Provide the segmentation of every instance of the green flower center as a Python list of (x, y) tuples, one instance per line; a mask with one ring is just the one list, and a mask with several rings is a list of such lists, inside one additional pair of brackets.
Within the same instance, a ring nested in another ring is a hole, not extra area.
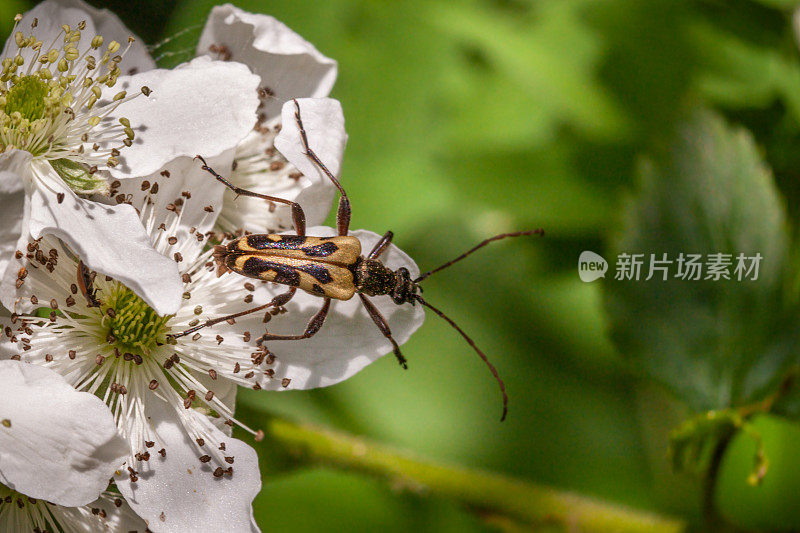
[(166, 343), (166, 337), (170, 328), (166, 325), (171, 316), (160, 316), (138, 296), (125, 286), (118, 284), (110, 296), (103, 302), (102, 307), (105, 323), (108, 327), (108, 333), (115, 338), (115, 343), (120, 350), (139, 353), (146, 356), (157, 345)]
[(29, 75), (21, 78), (8, 92), (6, 96), (6, 103), (4, 107), (4, 112), (8, 115), (18, 112), (25, 119), (32, 121), (40, 118), (44, 115), (45, 107), (44, 99), (49, 93), (49, 89), (46, 83), (38, 76)]

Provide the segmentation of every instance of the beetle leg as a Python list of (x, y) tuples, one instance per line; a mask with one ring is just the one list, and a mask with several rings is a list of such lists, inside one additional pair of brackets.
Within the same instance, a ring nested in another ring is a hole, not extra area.
[(338, 235), (343, 236), (348, 235), (351, 214), (350, 201), (344, 189), (338, 180), (319, 158), (314, 151), (310, 148), (306, 132), (304, 128), (300, 113), (300, 108), (297, 100), (293, 99), (296, 108), (295, 117), (299, 130), (306, 156), (328, 177), (339, 191), (341, 195), (338, 205), (337, 214), (337, 223)]
[(299, 340), (311, 337), (317, 333), (323, 324), (331, 304), (331, 298), (325, 297), (323, 306), (309, 322), (303, 334), (297, 335), (275, 335), (266, 333), (259, 338), (256, 343), (258, 346), (262, 345), (264, 341), (275, 340)]
[(393, 232), (388, 230), (376, 244), (369, 253), (366, 259), (375, 259), (381, 255), (392, 241), (393, 237)]
[(176, 334), (167, 336), (173, 338), (178, 338), (186, 336), (206, 327), (212, 326), (219, 323), (257, 312), (270, 307), (281, 307), (290, 301), (296, 292), (296, 287), (291, 287), (287, 292), (275, 296), (270, 302), (244, 311), (208, 320), (203, 323)]
[(291, 207), (294, 227), (298, 236), (305, 236), (306, 219), (303, 209), (298, 203), (288, 200), (258, 193), (241, 188), (236, 186), (209, 167), (202, 156), (198, 155), (194, 159), (199, 159), (203, 164), (202, 169), (208, 172), (237, 195), (260, 198), (269, 201), (284, 204)]
[(399, 363), (404, 369), (407, 369), (407, 361), (401, 352), (398, 344), (393, 338), (387, 322), (380, 312), (368, 298), (363, 293), (358, 293), (364, 306), (368, 312), (373, 321), (378, 327), (383, 335), (390, 341), (393, 347), (393, 352)]

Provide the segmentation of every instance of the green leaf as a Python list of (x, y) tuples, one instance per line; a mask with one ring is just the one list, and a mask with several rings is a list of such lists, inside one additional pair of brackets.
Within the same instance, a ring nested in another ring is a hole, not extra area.
[(462, 47), (471, 62), (445, 65), (449, 73), (443, 80), (449, 90), (443, 105), (446, 113), (453, 117), (448, 134), (456, 144), (510, 147), (545, 141), (552, 137), (560, 126), (567, 124), (591, 137), (620, 137), (629, 125), (623, 112), (611, 99), (600, 83), (598, 73), (602, 53), (602, 37), (584, 21), (586, 8), (591, 2), (583, 0), (570, 2), (538, 2), (530, 9), (520, 9), (511, 14), (479, 4), (432, 3), (427, 19)]
[[(667, 149), (641, 164), (639, 190), (626, 207), (622, 232), (613, 242), (614, 260), (619, 253), (646, 254), (640, 280), (617, 280), (613, 264), (607, 277), (607, 303), (614, 341), (636, 370), (668, 388), (697, 412), (746, 405), (764, 397), (775, 387), (795, 358), (796, 327), (783, 294), (787, 257), (786, 215), (769, 170), (763, 163), (748, 131), (730, 126), (710, 112), (696, 112), (679, 130)], [(671, 264), (667, 281), (658, 273), (646, 282), (650, 253), (660, 259), (665, 252), (668, 259), (675, 260), (682, 254), (701, 254), (704, 264), (712, 253), (732, 254), (731, 280), (709, 280), (704, 266), (701, 280), (676, 279), (677, 265)], [(763, 256), (757, 279), (736, 280), (734, 269), (738, 254)]]
[(720, 104), (737, 108), (764, 108), (775, 100), (783, 101), (795, 119), (800, 118), (800, 91), (796, 90), (800, 82), (800, 65), (797, 60), (796, 44), (792, 38), (787, 50), (776, 49), (774, 45), (766, 46), (752, 42), (707, 23), (695, 23), (691, 29), (698, 50), (702, 52), (705, 67), (699, 77), (698, 84), (703, 95)]

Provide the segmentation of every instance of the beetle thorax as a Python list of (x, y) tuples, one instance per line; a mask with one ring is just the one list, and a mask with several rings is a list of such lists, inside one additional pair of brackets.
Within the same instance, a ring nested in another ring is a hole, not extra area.
[(417, 294), (418, 287), (411, 278), (408, 270), (402, 267), (394, 272), (377, 260), (369, 259), (363, 259), (356, 264), (354, 269), (356, 290), (369, 296), (390, 295), (395, 303), (400, 304), (413, 301), (413, 295)]

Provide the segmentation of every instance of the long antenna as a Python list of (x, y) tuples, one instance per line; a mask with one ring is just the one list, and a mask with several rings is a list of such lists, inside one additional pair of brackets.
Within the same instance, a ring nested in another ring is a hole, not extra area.
[(473, 348), (488, 367), (498, 384), (502, 395), (503, 403), (503, 411), (500, 421), (505, 420), (508, 409), (508, 398), (503, 380), (501, 379), (497, 370), (488, 359), (486, 355), (479, 349), (471, 338), (451, 319), (441, 311), (430, 304), (418, 295), (414, 295), (414, 299), (429, 309), (449, 323), (467, 342)]
[(465, 258), (479, 249), (494, 241), (510, 237), (515, 237), (531, 235), (544, 235), (544, 230), (540, 228), (533, 230), (498, 234), (481, 242), (466, 252), (442, 265), (421, 275), (414, 280), (415, 283), (418, 283), (431, 275), (448, 267)]

